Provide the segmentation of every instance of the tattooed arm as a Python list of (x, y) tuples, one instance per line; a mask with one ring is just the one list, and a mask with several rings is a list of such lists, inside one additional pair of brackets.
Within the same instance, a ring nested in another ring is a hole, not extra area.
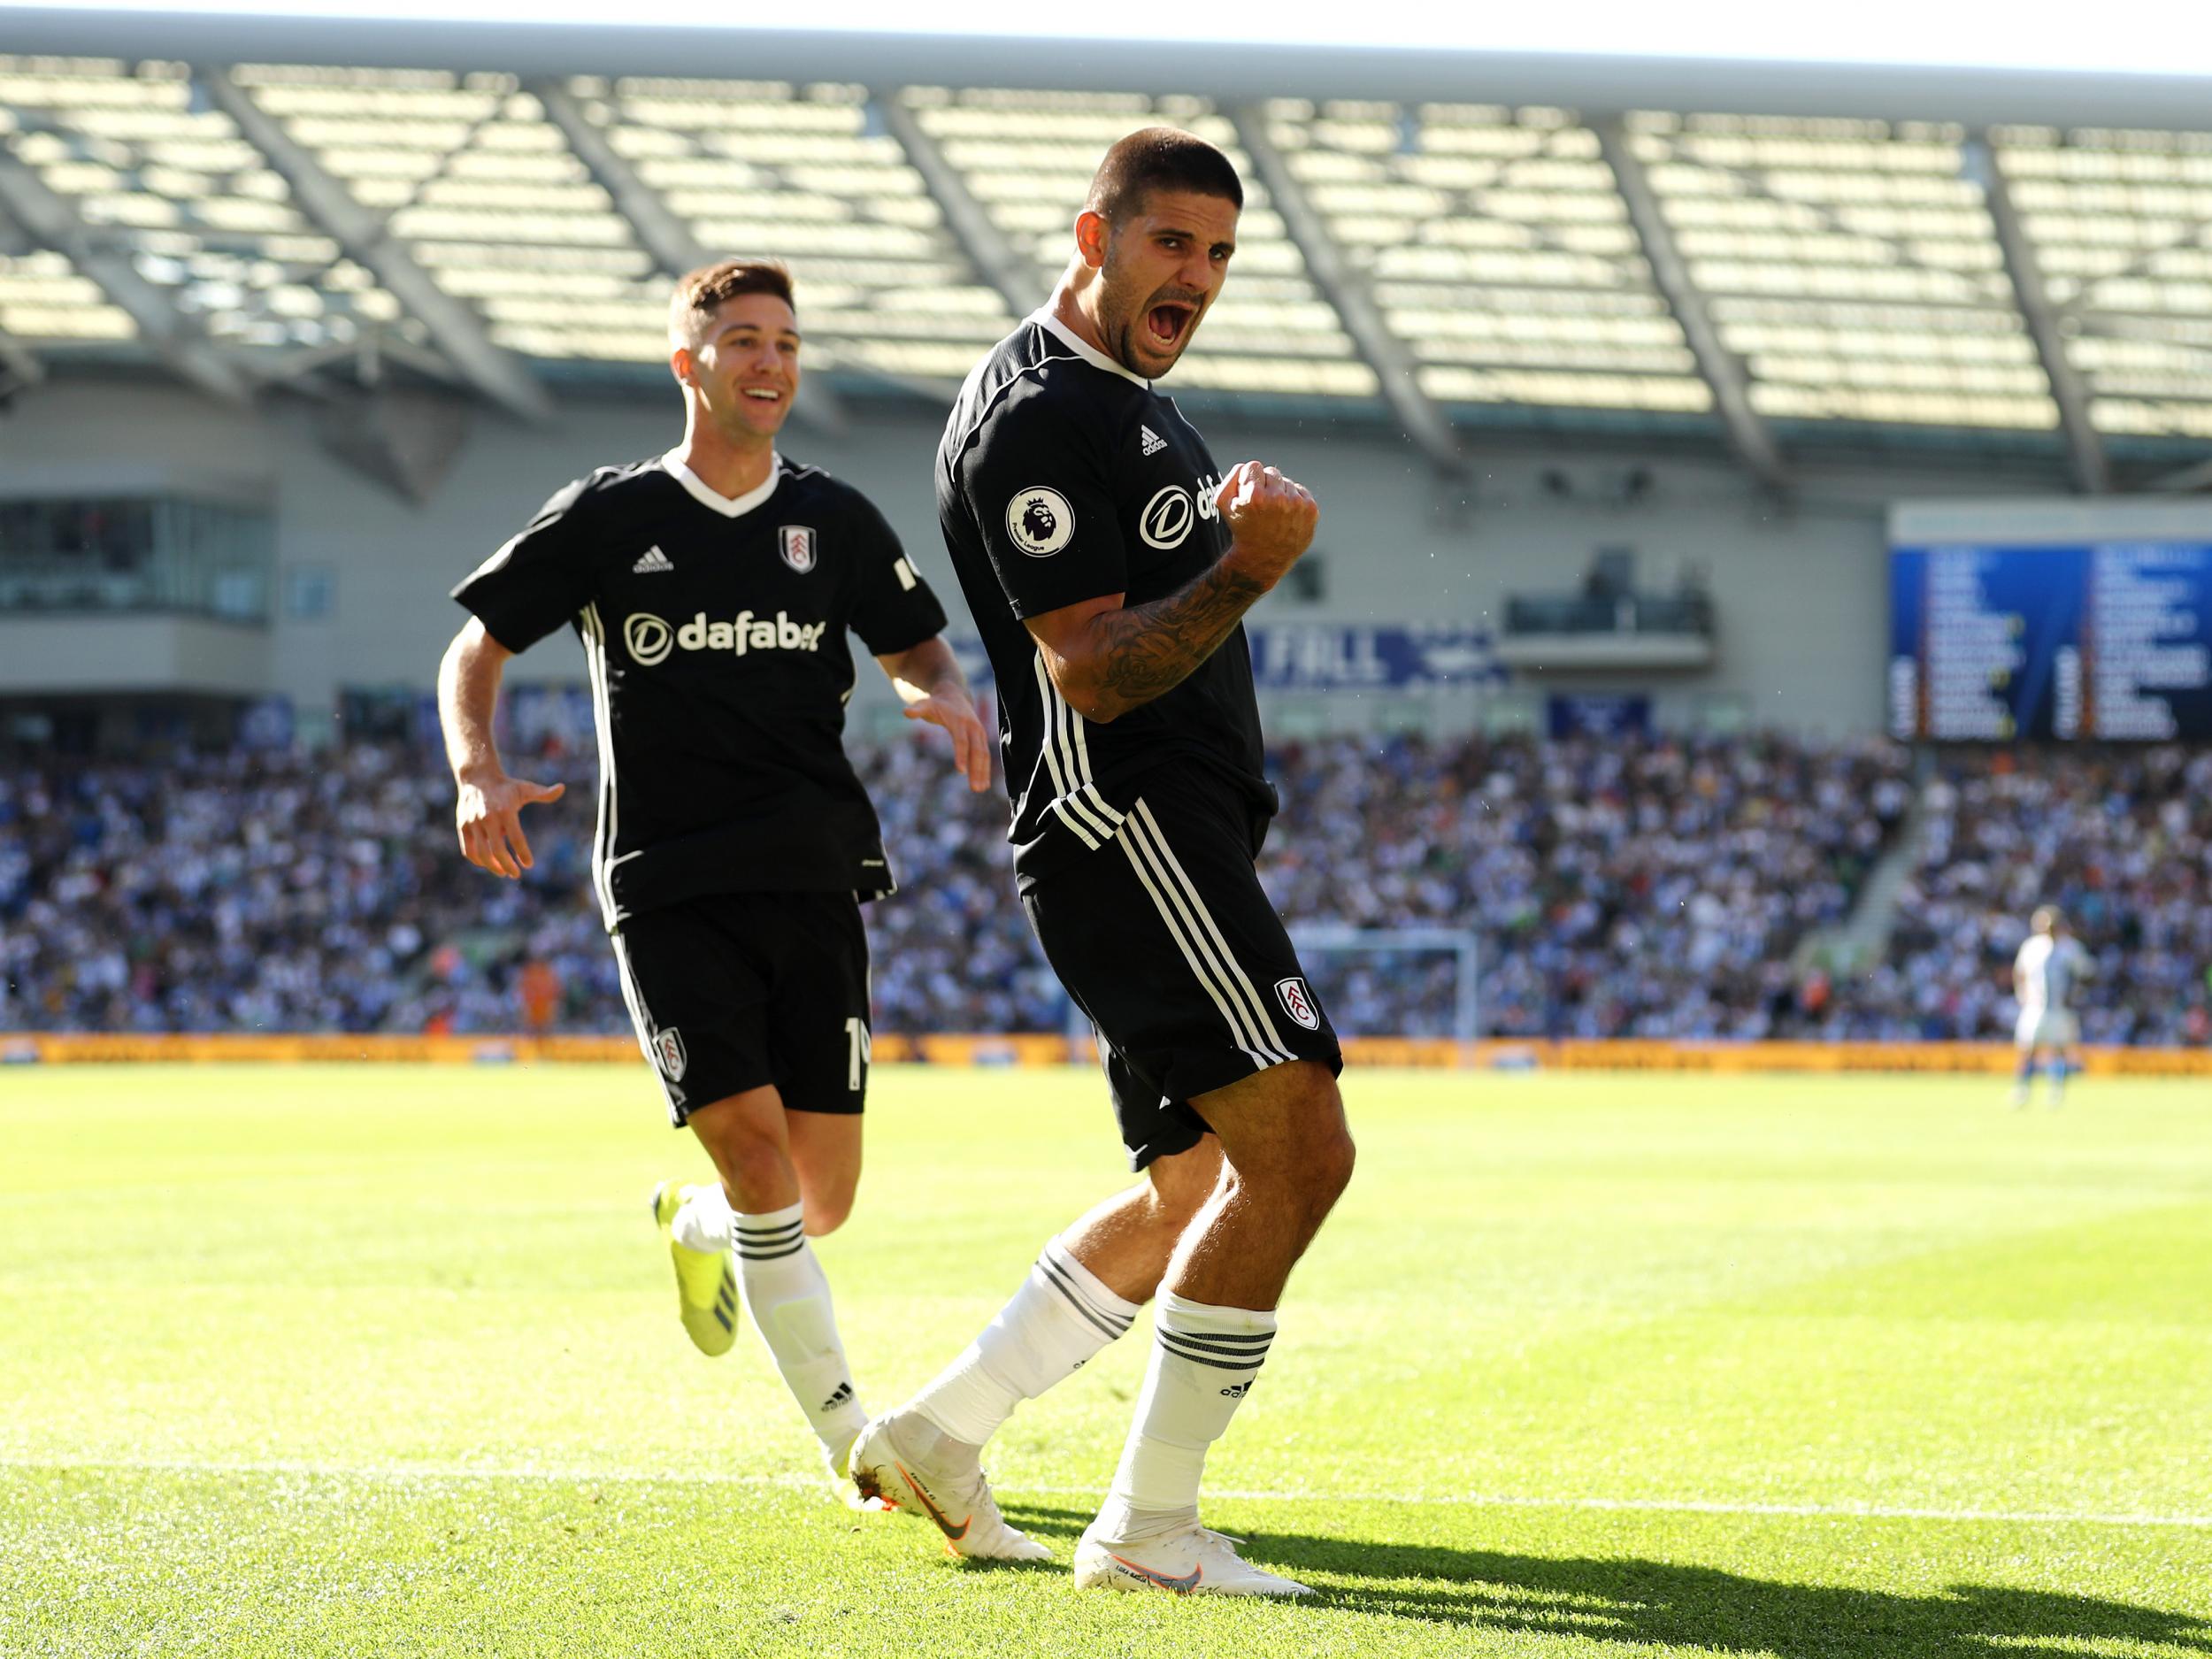
[(1274, 469), (1247, 462), (1230, 471), (1217, 498), (1233, 543), (1222, 558), (1177, 593), (1143, 605), (1125, 607), (1125, 595), (1105, 595), (1029, 618), (1026, 625), (1041, 646), (1048, 675), (1069, 704), (1087, 719), (1102, 724), (1162, 695), (1194, 672), (1233, 631), (1248, 610), (1276, 583), (1310, 544), (1318, 509), (1309, 493)]

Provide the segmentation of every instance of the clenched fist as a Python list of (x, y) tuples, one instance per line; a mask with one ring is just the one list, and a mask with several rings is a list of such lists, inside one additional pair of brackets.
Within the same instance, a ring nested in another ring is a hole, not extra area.
[(1272, 587), (1311, 544), (1319, 511), (1312, 495), (1273, 467), (1247, 461), (1233, 467), (1219, 487), (1215, 502), (1233, 540), (1227, 557), (1239, 570)]

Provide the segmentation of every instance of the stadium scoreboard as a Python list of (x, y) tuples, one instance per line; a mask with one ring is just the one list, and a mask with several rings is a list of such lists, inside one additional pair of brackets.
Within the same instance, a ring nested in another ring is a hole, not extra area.
[(2212, 737), (2212, 510), (2193, 504), (2129, 503), (2093, 506), (2059, 502), (1901, 507), (1891, 517), (1889, 727), (1897, 738), (1956, 741), (2200, 740)]

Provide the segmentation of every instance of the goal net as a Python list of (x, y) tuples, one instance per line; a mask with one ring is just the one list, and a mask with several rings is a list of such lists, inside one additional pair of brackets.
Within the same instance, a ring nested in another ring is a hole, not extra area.
[(1367, 928), (1312, 926), (1292, 928), (1292, 936), (1323, 1006), (1340, 1036), (1476, 1038), (1479, 1032), (1479, 944), (1475, 930), (1443, 927)]

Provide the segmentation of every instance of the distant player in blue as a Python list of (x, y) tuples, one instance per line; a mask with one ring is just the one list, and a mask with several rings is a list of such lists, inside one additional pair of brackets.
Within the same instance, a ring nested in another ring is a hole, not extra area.
[(2069, 1003), (2073, 987), (2093, 972), (2093, 964), (2085, 949), (2067, 931), (2063, 917), (2055, 907), (2043, 906), (2032, 914), (2030, 935), (2020, 947), (2014, 965), (2014, 987), (2018, 1008), (2016, 1033), (2018, 1063), (2012, 1103), (2016, 1110), (2027, 1106), (2038, 1055), (2048, 1056), (2049, 1103), (2055, 1109), (2062, 1102), (2067, 1077), (2078, 1067), (2079, 1022)]

